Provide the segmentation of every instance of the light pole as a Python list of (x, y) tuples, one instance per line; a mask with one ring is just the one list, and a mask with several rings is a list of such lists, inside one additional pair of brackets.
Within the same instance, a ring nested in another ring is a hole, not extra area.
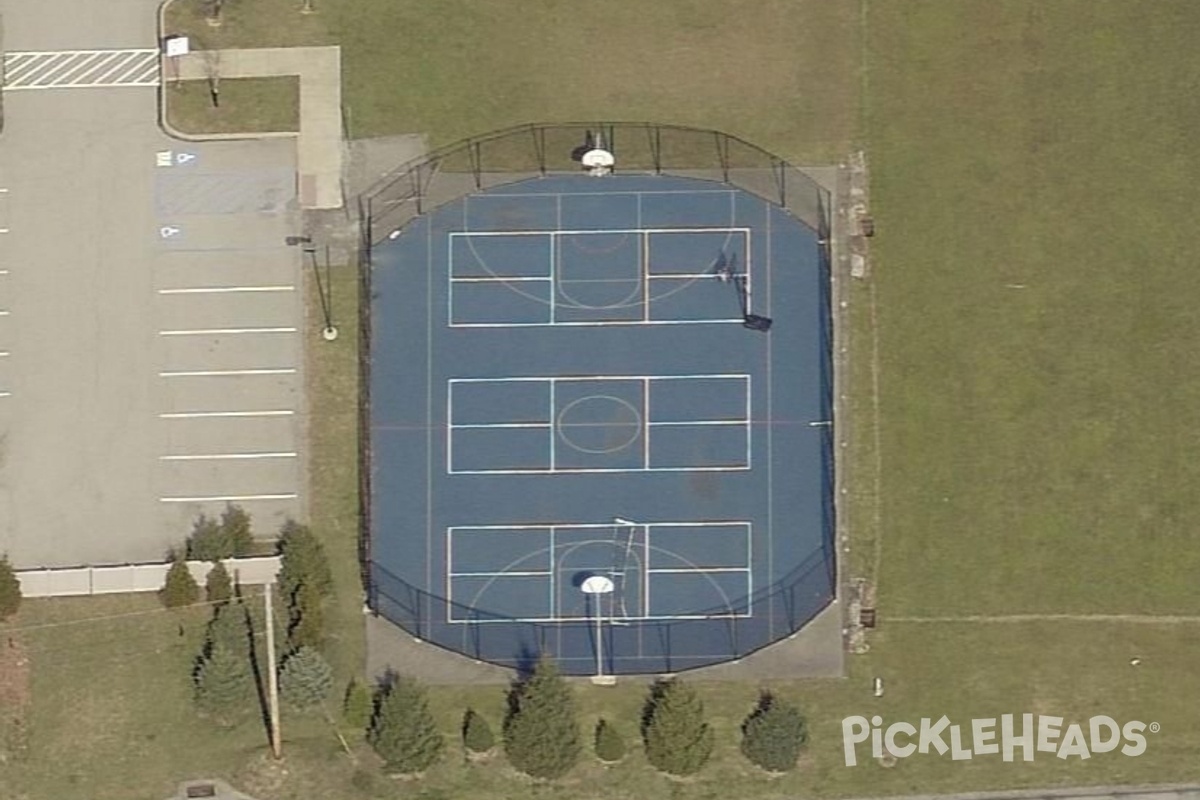
[(596, 672), (592, 679), (592, 684), (610, 686), (616, 684), (615, 676), (605, 674), (603, 662), (602, 627), (602, 608), (601, 599), (603, 595), (611, 594), (614, 589), (614, 582), (609, 578), (602, 575), (592, 575), (585, 580), (580, 587), (583, 592), (592, 598), (595, 621), (596, 639)]

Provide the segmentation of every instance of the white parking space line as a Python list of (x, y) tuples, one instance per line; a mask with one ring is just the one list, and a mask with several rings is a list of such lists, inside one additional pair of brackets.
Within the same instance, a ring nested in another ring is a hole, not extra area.
[(249, 459), (270, 459), (297, 458), (297, 452), (266, 452), (264, 453), (239, 453), (217, 454), (195, 454), (191, 455), (181, 454), (160, 456), (160, 460), (171, 461), (187, 461)]
[(294, 493), (283, 493), (279, 494), (233, 495), (200, 496), (190, 497), (159, 497), (160, 502), (173, 503), (218, 502), (239, 502), (259, 500), (288, 500), (295, 499), (299, 496)]
[(172, 371), (159, 371), (159, 377), (227, 376), (248, 375), (271, 375), (294, 374), (298, 371), (294, 368), (269, 368), (265, 369), (229, 370)]
[(172, 412), (159, 414), (160, 418), (167, 419), (193, 419), (235, 417), (269, 417), (292, 416), (296, 413), (292, 410), (264, 410), (262, 411), (222, 411), (200, 412)]
[(230, 335), (264, 333), (297, 333), (297, 327), (257, 327), (255, 328), (225, 328), (203, 329), (163, 330), (158, 333), (163, 336), (223, 335)]
[(158, 294), (167, 295), (196, 294), (241, 293), (291, 292), (295, 290), (294, 286), (290, 285), (268, 286), (213, 287), (175, 288), (158, 290)]

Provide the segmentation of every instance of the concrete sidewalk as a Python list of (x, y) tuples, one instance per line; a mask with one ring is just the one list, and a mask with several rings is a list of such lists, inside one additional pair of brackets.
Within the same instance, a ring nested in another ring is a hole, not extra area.
[[(255, 77), (299, 76), (299, 133), (297, 137), (298, 196), (301, 208), (310, 209), (331, 209), (343, 207), (342, 172), (343, 159), (340, 48), (336, 46), (318, 47), (236, 49), (192, 52), (165, 66), (164, 75), (183, 80), (206, 80), (215, 70), (221, 78), (229, 79)], [(188, 140), (208, 140), (224, 138), (260, 138), (262, 135), (189, 135), (170, 128), (163, 113), (163, 126), (171, 135)]]
[(907, 795), (872, 798), (868, 800), (1107, 800), (1200, 800), (1200, 784), (1162, 784), (1150, 785), (1080, 787), (1053, 789), (1040, 789), (934, 795)]

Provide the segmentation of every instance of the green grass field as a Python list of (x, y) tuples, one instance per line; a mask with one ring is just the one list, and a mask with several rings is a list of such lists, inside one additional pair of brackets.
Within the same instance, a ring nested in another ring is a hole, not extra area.
[(176, 130), (186, 134), (280, 132), (293, 132), (299, 130), (299, 86), (297, 77), (281, 77), (222, 79), (218, 84), (218, 105), (213, 105), (210, 84), (208, 80), (188, 80), (169, 84), (166, 90), (168, 121)]
[(1163, 2), (1149, 16), (1122, 2), (1016, 2), (964, 4), (948, 2), (871, 4), (869, 121), (875, 210), (882, 224), (877, 240), (883, 458), (883, 594), (889, 615), (1060, 613), (1200, 614), (1197, 481), (1200, 468), (1188, 455), (1200, 440), (1200, 382), (1192, 310), (1200, 295), (1193, 277), (1195, 245), (1174, 212), (1200, 200), (1194, 177), (1200, 146), (1190, 132), (1200, 120), (1200, 102), (1177, 91), (1200, 75), (1200, 63), (1190, 56), (1200, 17), (1191, 3)]
[[(453, 755), (418, 783), (385, 780), (360, 749), (353, 762), (319, 720), (291, 726), (286, 774), (264, 762), (260, 726), (218, 735), (191, 715), (186, 674), (200, 623), (156, 610), (149, 597), (29, 603), (16, 621), (35, 661), (33, 751), (29, 762), (1, 768), (24, 797), (163, 798), (178, 779), (223, 774), (266, 800), (307, 793), (345, 799), (621, 798), (834, 797), (1087, 784), (1200, 781), (1199, 622), (1200, 505), (1191, 500), (1200, 398), (1189, 311), (1200, 300), (1187, 229), (1176, 219), (1198, 199), (1200, 103), (1192, 92), (1200, 67), (1192, 52), (1200, 17), (1187, 0), (1160, 0), (1152, 10), (1116, 0), (836, 0), (756, 4), (754, 14), (731, 2), (615, 0), (600, 24), (564, 0), (426, 3), (316, 0), (317, 14), (300, 17), (298, 0), (233, 1), (221, 29), (198, 29), (208, 45), (342, 43), (349, 122), (354, 136), (423, 131), (437, 144), (522, 121), (638, 117), (721, 128), (801, 163), (840, 157), (858, 144), (870, 153), (875, 224), (873, 284), (849, 286), (851, 448), (845, 467), (854, 570), (874, 574), (878, 542), (881, 625), (845, 680), (780, 683), (771, 687), (806, 710), (812, 744), (798, 773), (774, 780), (751, 771), (736, 751), (737, 728), (759, 686), (709, 683), (701, 687), (720, 743), (714, 763), (695, 781), (677, 784), (653, 774), (637, 756), (619, 770), (584, 765), (558, 786), (530, 786), (502, 763), (467, 765)], [(958, 721), (1024, 711), (1083, 721), (1094, 713), (1161, 724), (1140, 758), (1103, 754), (1082, 762), (1039, 755), (1034, 764), (914, 756), (893, 767), (843, 767), (839, 723), (846, 714), (882, 714), (889, 722), (947, 715)], [(338, 565), (335, 664), (343, 678), (363, 662), (354, 561), (354, 281), (342, 270), (333, 291), (342, 337), (331, 346), (310, 335), (314, 528), (325, 535)], [(604, 711), (633, 739), (643, 688), (630, 680), (613, 690), (578, 687), (586, 723)], [(504, 704), (500, 689), (470, 686), (437, 688), (431, 697), (448, 736), (469, 704), (498, 725)], [(1190, 616), (1185, 620), (919, 621), (944, 617), (1103, 614)], [(128, 612), (140, 615), (51, 628), (27, 626)], [(875, 675), (885, 679), (886, 697), (870, 697)]]

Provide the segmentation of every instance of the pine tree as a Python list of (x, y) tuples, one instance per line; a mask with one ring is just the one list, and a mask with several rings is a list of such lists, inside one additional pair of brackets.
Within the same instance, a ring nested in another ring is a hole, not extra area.
[(231, 557), (232, 549), (229, 545), (219, 522), (214, 519), (202, 514), (195, 523), (186, 544), (186, 554), (189, 559), (200, 561), (213, 561)]
[(474, 754), (486, 754), (494, 748), (495, 744), (494, 736), (490, 726), (486, 720), (472, 709), (467, 709), (463, 717), (462, 730), (463, 744), (467, 751)]
[(20, 606), (22, 598), (20, 582), (6, 554), (0, 558), (0, 620), (4, 620), (16, 613)]
[(320, 647), (324, 639), (322, 598), (312, 584), (305, 583), (300, 585), (289, 613), (288, 637), (292, 647), (296, 649), (303, 647)]
[(229, 602), (233, 595), (233, 586), (231, 577), (227, 569), (221, 561), (215, 561), (206, 578), (205, 591), (207, 601), (215, 606), (220, 606)]
[(348, 683), (343, 699), (342, 717), (345, 724), (361, 733), (365, 732), (370, 722), (373, 709), (373, 699), (369, 688), (361, 681), (355, 678)]
[(807, 740), (807, 724), (799, 710), (788, 704), (779, 701), (769, 693), (763, 693), (756, 708), (747, 718), (742, 726), (743, 736), (740, 749), (750, 761), (765, 770), (772, 772), (787, 772), (795, 767), (800, 751)]
[(222, 515), (220, 523), (221, 536), (224, 547), (228, 549), (228, 553), (221, 557), (244, 557), (250, 555), (254, 545), (250, 515), (238, 505), (228, 504)]
[(532, 675), (512, 688), (509, 698), (509, 712), (504, 725), (505, 752), (514, 767), (536, 778), (555, 779), (569, 771), (576, 764), (581, 749), (580, 738), (573, 695), (553, 661), (543, 657), (538, 662)]
[(169, 608), (176, 608), (193, 604), (198, 601), (200, 594), (199, 586), (191, 573), (185, 560), (180, 555), (174, 554), (163, 585), (159, 593), (162, 603)]
[(412, 679), (400, 677), (382, 692), (368, 736), (369, 742), (392, 770), (404, 774), (419, 773), (431, 766), (440, 756), (445, 742), (429, 709), (424, 689)]
[(249, 658), (250, 650), (250, 623), (246, 608), (242, 602), (238, 601), (216, 608), (206, 630), (204, 655), (206, 656), (219, 646), (239, 655)]
[(332, 576), (322, 543), (307, 526), (288, 520), (282, 527), (278, 546), (281, 559), (279, 578), (280, 589), (285, 601), (290, 602), (294, 600), (302, 584), (308, 584), (321, 597), (327, 597), (332, 591)]
[(279, 689), (285, 701), (298, 710), (306, 710), (319, 706), (327, 696), (332, 686), (333, 678), (331, 667), (318, 651), (310, 647), (301, 647), (286, 658), (280, 671)]
[(694, 774), (707, 762), (712, 752), (714, 740), (711, 729), (705, 721), (702, 702), (690, 686), (677, 678), (656, 683), (652, 688), (644, 716), (643, 735), (647, 759), (656, 769), (673, 775), (684, 776)]
[(626, 746), (624, 740), (620, 734), (607, 720), (602, 718), (598, 723), (595, 729), (594, 740), (594, 747), (596, 755), (601, 761), (608, 763), (615, 763), (621, 761), (626, 754)]
[(195, 672), (195, 700), (198, 708), (223, 724), (231, 724), (243, 716), (253, 706), (254, 692), (253, 678), (248, 658), (220, 642), (215, 642), (206, 658), (201, 660)]

